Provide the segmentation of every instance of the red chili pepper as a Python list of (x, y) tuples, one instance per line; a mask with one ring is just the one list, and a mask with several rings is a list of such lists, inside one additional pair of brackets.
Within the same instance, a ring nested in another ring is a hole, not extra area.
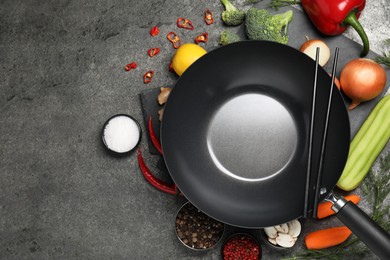
[(125, 71), (131, 71), (129, 70), (133, 69), (137, 68), (137, 64), (134, 62), (130, 63), (125, 66)]
[(161, 145), (160, 141), (156, 135), (155, 134), (153, 129), (152, 118), (150, 115), (148, 122), (148, 125), (149, 135), (152, 143), (157, 150), (161, 155), (163, 154)]
[(363, 50), (360, 56), (366, 56), (369, 51), (369, 40), (363, 28), (359, 22), (358, 19), (365, 6), (366, 0), (302, 0), (301, 3), (304, 10), (312, 22), (317, 28), (318, 30), (327, 35), (340, 35), (345, 31), (348, 25), (351, 25), (357, 32), (361, 38), (363, 43)]
[(143, 175), (148, 182), (157, 189), (166, 193), (174, 195), (178, 194), (178, 190), (175, 184), (170, 184), (163, 181), (154, 176), (146, 165), (141, 153), (141, 149), (139, 147), (137, 155), (139, 166)]
[(153, 70), (149, 70), (151, 71), (146, 72), (143, 77), (143, 80), (145, 84), (148, 83), (150, 83), (151, 82), (154, 75), (154, 71)]
[(178, 18), (177, 21), (177, 26), (180, 28), (188, 29), (189, 30), (193, 30), (194, 28), (192, 21), (188, 20), (190, 19), (182, 18)]
[(208, 33), (206, 32), (207, 33), (203, 33), (195, 38), (195, 43), (198, 44), (201, 42), (202, 42), (206, 43), (208, 40)]
[(160, 48), (152, 48), (147, 51), (147, 52), (150, 57), (152, 57), (158, 54), (159, 52), (160, 54)]
[(157, 26), (153, 26), (155, 27), (151, 28), (150, 33), (150, 35), (154, 37), (155, 36), (157, 36), (160, 32), (160, 30)]
[(207, 25), (210, 25), (214, 23), (214, 20), (212, 12), (208, 9), (206, 9), (204, 13), (204, 20)]
[(167, 34), (167, 38), (172, 44), (175, 49), (179, 48), (181, 45), (181, 41), (178, 35), (174, 32), (170, 32)]

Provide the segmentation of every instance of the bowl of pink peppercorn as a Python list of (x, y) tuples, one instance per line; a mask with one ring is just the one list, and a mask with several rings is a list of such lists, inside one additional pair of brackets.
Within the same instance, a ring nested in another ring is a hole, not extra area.
[(244, 233), (237, 233), (230, 236), (222, 246), (222, 256), (223, 260), (234, 260), (241, 259), (256, 260), (261, 259), (262, 252), (261, 247), (257, 240), (252, 236), (248, 234)]

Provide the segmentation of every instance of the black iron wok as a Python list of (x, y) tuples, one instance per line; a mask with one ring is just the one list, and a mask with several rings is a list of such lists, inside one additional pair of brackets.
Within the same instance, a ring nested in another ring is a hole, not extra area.
[[(321, 147), (327, 104), (327, 94), (332, 80), (323, 68), (318, 70), (316, 114), (313, 126), (312, 143), (309, 139), (315, 61), (291, 47), (275, 43), (262, 41), (244, 41), (219, 48), (210, 52), (198, 60), (180, 77), (171, 94), (165, 108), (161, 131), (161, 139), (165, 161), (170, 174), (178, 187), (191, 203), (210, 216), (227, 224), (248, 228), (266, 227), (284, 223), (302, 216), (305, 209), (313, 210), (313, 193), (309, 184), (309, 200), (305, 202), (307, 189), (305, 189), (309, 154), (309, 142), (312, 146), (311, 171), (316, 172), (319, 166)], [(323, 162), (320, 195), (321, 200), (327, 198), (336, 202), (334, 208), (339, 218), (379, 256), (384, 257), (390, 255), (390, 235), (382, 229), (353, 204), (334, 197), (331, 192), (342, 172), (348, 155), (350, 139), (350, 128), (348, 115), (341, 94), (337, 91), (333, 91), (330, 116)], [(312, 176), (309, 183), (315, 183)]]

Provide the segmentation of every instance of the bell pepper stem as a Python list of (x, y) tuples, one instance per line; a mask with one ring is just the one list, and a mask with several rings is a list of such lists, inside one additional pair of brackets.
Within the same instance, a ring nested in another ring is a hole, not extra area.
[(362, 26), (358, 20), (354, 11), (351, 11), (344, 20), (343, 22), (353, 27), (359, 35), (361, 38), (363, 45), (363, 50), (361, 53), (361, 57), (363, 57), (367, 55), (369, 51), (370, 47), (369, 46), (369, 41), (367, 36)]

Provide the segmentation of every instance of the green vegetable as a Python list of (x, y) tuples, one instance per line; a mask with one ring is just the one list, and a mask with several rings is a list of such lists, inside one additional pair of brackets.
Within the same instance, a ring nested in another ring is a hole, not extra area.
[(390, 214), (390, 205), (384, 203), (386, 198), (390, 195), (390, 151), (387, 154), (380, 157), (378, 169), (373, 170), (375, 167), (372, 168), (364, 181), (361, 186), (361, 189), (368, 200), (368, 203), (373, 206), (371, 218), (379, 224), (382, 228), (388, 232), (390, 231), (390, 220), (389, 222)]
[(390, 52), (386, 53), (385, 52), (380, 56), (379, 56), (374, 59), (377, 63), (385, 65), (390, 68)]
[(239, 10), (234, 6), (233, 6), (229, 0), (221, 0), (222, 4), (225, 6), (225, 10), (222, 13), (222, 21), (227, 25), (233, 26), (242, 24), (245, 19), (245, 11), (241, 10)]
[(235, 33), (231, 31), (227, 30), (223, 30), (221, 34), (220, 41), (221, 45), (226, 45), (231, 43), (240, 41), (241, 40), (239, 36)]
[(264, 40), (273, 41), (285, 44), (289, 43), (288, 42), (288, 37), (287, 33), (288, 25), (292, 20), (294, 11), (290, 10), (284, 13), (273, 15), (265, 9), (260, 9), (252, 8), (248, 10), (245, 23), (246, 25), (246, 33), (249, 39), (254, 40)]
[[(382, 64), (390, 68), (390, 51), (386, 52), (387, 51), (384, 51), (381, 56), (379, 56), (373, 59), (377, 62), (377, 63)], [(390, 38), (384, 41), (384, 43), (386, 46), (390, 46)]]
[(355, 189), (361, 182), (367, 174), (372, 165), (390, 138), (390, 94), (381, 99), (371, 112), (351, 142), (348, 158), (343, 172), (337, 183), (337, 186), (342, 189), (348, 191)]
[(268, 6), (277, 10), (282, 7), (289, 6), (299, 4), (302, 2), (299, 0), (272, 0), (270, 4)]

